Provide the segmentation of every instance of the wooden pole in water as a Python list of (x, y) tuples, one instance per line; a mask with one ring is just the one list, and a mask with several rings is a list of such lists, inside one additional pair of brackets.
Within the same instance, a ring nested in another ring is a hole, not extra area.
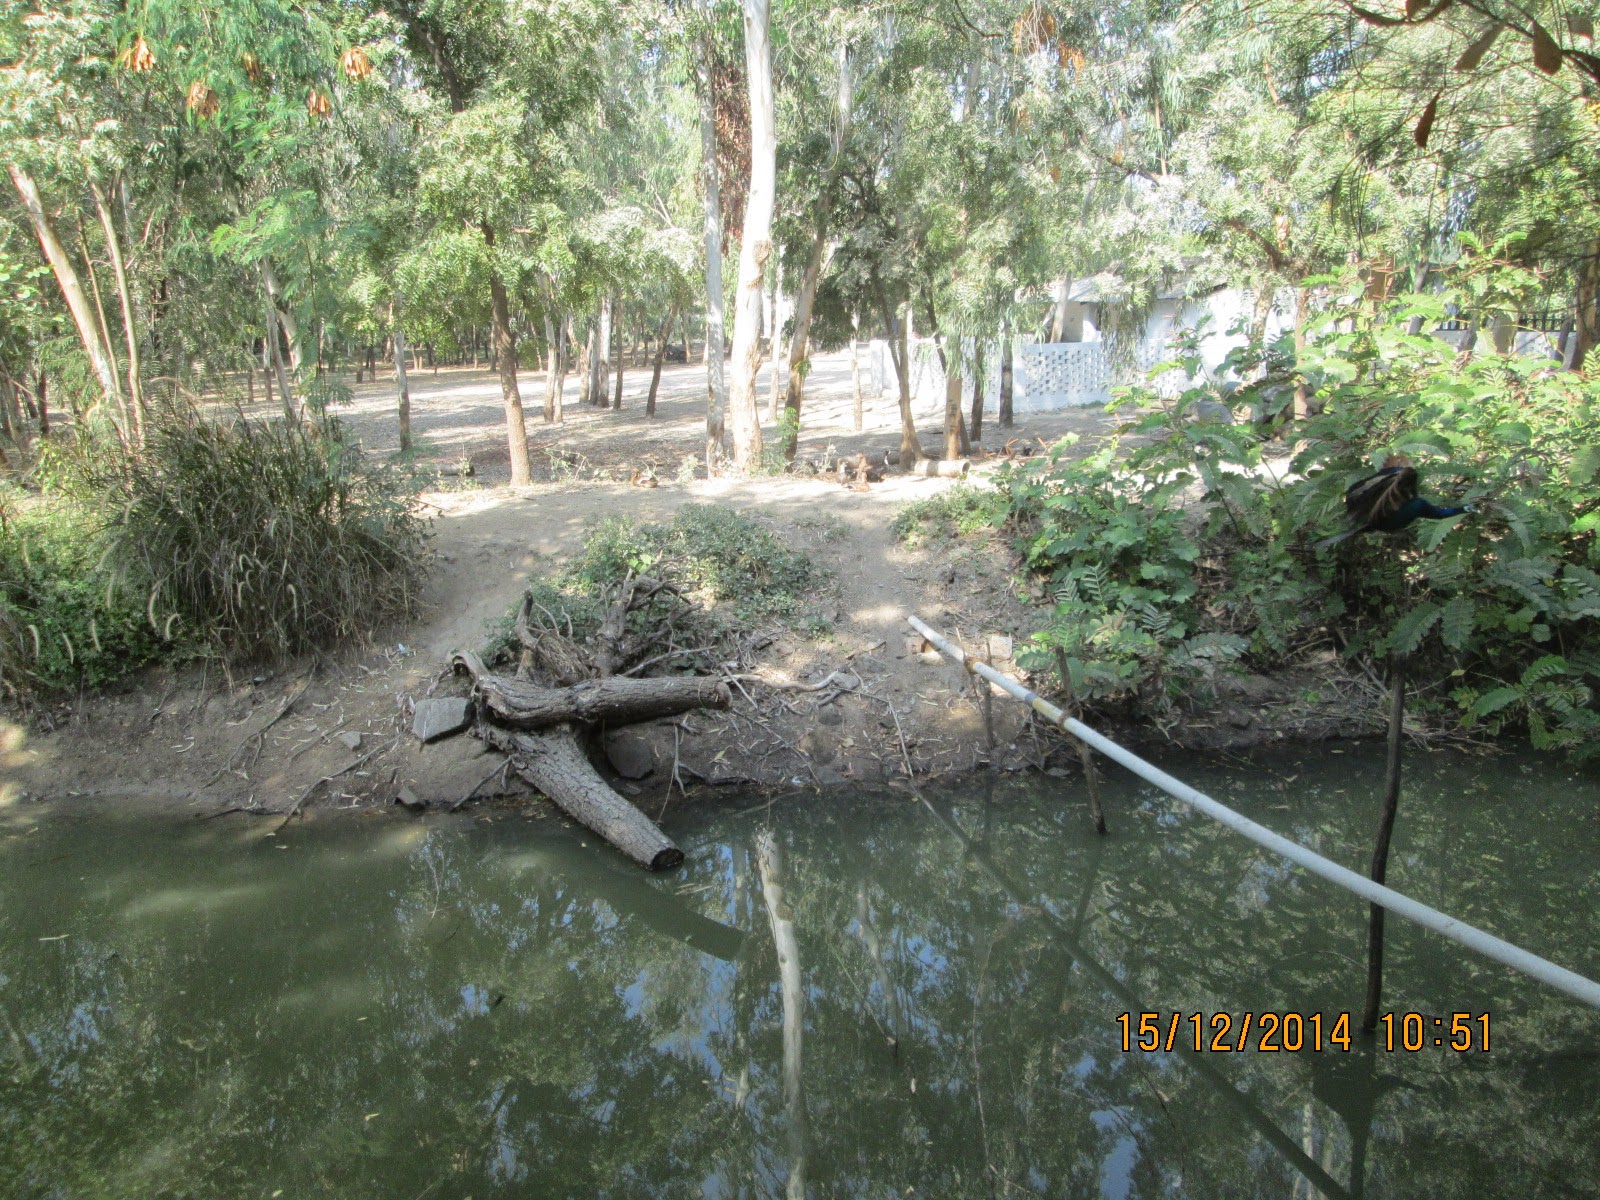
[[(1084, 773), (1090, 800), (1091, 815), (1098, 834), (1104, 835), (1108, 832), (1099, 790), (1097, 770), (1093, 760), (1092, 752), (1085, 742), (1069, 733), (1068, 737), (1076, 748)], [(1081, 719), (1082, 713), (1075, 692), (1065, 652), (1058, 647), (1056, 651), (1057, 665), (1074, 719)]]
[[(1405, 672), (1400, 657), (1390, 659), (1390, 704), (1385, 785), (1378, 830), (1371, 861), (1370, 878), (1379, 885), (1385, 882), (1387, 862), (1399, 799), (1402, 756), (1402, 741), (1405, 695)], [(1367, 982), (1362, 1028), (1368, 1034), (1376, 1028), (1381, 999), (1384, 947), (1384, 907), (1374, 902), (1370, 907)]]

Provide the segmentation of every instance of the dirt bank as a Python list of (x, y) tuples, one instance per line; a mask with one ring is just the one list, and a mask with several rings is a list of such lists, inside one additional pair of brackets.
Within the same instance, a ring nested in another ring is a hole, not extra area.
[[(534, 575), (554, 573), (579, 546), (589, 523), (615, 513), (664, 520), (687, 502), (727, 504), (760, 517), (831, 572), (826, 594), (816, 597), (826, 625), (815, 637), (780, 628), (743, 670), (778, 686), (743, 678), (732, 710), (635, 726), (613, 751), (632, 777), (617, 784), (654, 816), (681, 787), (736, 782), (830, 787), (973, 768), (1042, 766), (1060, 742), (1031, 728), (1017, 704), (995, 703), (995, 743), (990, 747), (977, 694), (961, 670), (907, 646), (906, 616), (913, 612), (966, 643), (999, 652), (1032, 629), (1030, 610), (1015, 597), (1003, 555), (970, 545), (912, 549), (894, 542), (888, 530), (896, 507), (951, 484), (894, 476), (864, 493), (812, 478), (680, 482), (670, 469), (678, 448), (690, 456), (701, 435), (698, 367), (670, 371), (657, 419), (645, 420), (636, 395), (622, 413), (580, 410), (561, 431), (536, 427), (535, 446), (582, 445), (581, 479), (555, 478), (521, 490), (494, 485), (499, 405), (463, 394), (480, 386), (461, 372), (418, 380), (412, 417), (428, 455), (441, 464), (470, 459), (479, 470), (463, 489), (423, 496), (434, 516), (436, 561), (419, 621), (387, 630), (371, 648), (268, 673), (227, 675), (212, 664), (152, 673), (108, 695), (78, 698), (0, 727), (0, 795), (163, 798), (207, 809), (387, 805), (403, 794), (434, 805), (522, 792), (521, 785), (492, 774), (500, 757), (468, 736), (420, 746), (410, 733), (410, 706), (423, 697), (466, 692), (447, 666), (453, 651), (480, 648)], [(1143, 733), (1144, 740), (1224, 749), (1292, 736), (1370, 733), (1373, 721), (1360, 682), (1220, 680), (1213, 709)], [(873, 398), (863, 435), (848, 432), (848, 367), (824, 362), (817, 372), (813, 424), (802, 451), (870, 449), (896, 429), (892, 400)], [(1103, 412), (1080, 410), (1028, 420), (1007, 435), (1037, 440), (1078, 432), (1085, 453), (1111, 425)], [(368, 384), (347, 419), (376, 453), (390, 449), (385, 392)], [(664, 482), (653, 490), (591, 478), (625, 479), (631, 467), (652, 459)]]

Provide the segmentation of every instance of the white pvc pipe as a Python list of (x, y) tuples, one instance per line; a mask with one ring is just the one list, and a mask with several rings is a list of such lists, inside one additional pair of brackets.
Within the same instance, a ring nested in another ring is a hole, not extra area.
[[(1025, 703), (1049, 720), (1170, 795), (1324, 879), (1591, 1006), (1600, 1009), (1600, 984), (1449, 916), (1336, 863), (1260, 825), (1171, 776), (1073, 718), (1015, 680), (978, 660), (968, 669)], [(966, 654), (913, 615), (908, 623), (944, 655), (965, 666)]]

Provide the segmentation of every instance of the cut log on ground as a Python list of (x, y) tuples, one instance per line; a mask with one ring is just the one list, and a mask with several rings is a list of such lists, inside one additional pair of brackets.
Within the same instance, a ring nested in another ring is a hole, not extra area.
[(695, 677), (656, 677), (639, 679), (617, 676), (582, 681), (566, 688), (546, 688), (531, 682), (490, 674), (476, 655), (465, 653), (456, 655), (453, 663), (473, 676), (476, 692), (497, 724), (520, 730), (537, 730), (560, 724), (585, 723), (630, 724), (702, 708), (727, 709), (731, 703), (730, 689), (718, 679)]

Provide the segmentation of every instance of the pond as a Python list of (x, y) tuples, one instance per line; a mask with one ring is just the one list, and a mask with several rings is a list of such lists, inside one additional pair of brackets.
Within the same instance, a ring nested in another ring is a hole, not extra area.
[[(665, 823), (689, 856), (679, 872), (647, 877), (559, 818), (506, 810), (440, 820), (327, 814), (305, 824), (22, 805), (0, 812), (0, 1177), (8, 1197), (948, 1197), (1566, 1197), (1600, 1190), (1600, 1015), (1403, 921), (1391, 920), (1386, 995), (1394, 1046), (1337, 1037), (1339, 1015), (1361, 1005), (1366, 906), (1119, 773), (1107, 779), (1108, 839), (1093, 835), (1078, 779), (1034, 776), (865, 795), (726, 798), (668, 812)], [(1412, 753), (1389, 872), (1393, 886), (1587, 975), (1600, 970), (1600, 783), (1548, 763)], [(1381, 746), (1177, 766), (1184, 778), (1276, 830), (1362, 870), (1378, 803)], [(1142, 1013), (1154, 1013), (1162, 1050), (1124, 1052), (1124, 1012), (1134, 1041)], [(1216, 1013), (1230, 1014), (1229, 1046), (1252, 1014), (1246, 1050), (1211, 1048)], [(1277, 1014), (1272, 1045), (1301, 1028), (1300, 1052), (1258, 1046), (1265, 1013)], [(1469, 1051), (1448, 1049), (1453, 1016), (1467, 1013)]]

